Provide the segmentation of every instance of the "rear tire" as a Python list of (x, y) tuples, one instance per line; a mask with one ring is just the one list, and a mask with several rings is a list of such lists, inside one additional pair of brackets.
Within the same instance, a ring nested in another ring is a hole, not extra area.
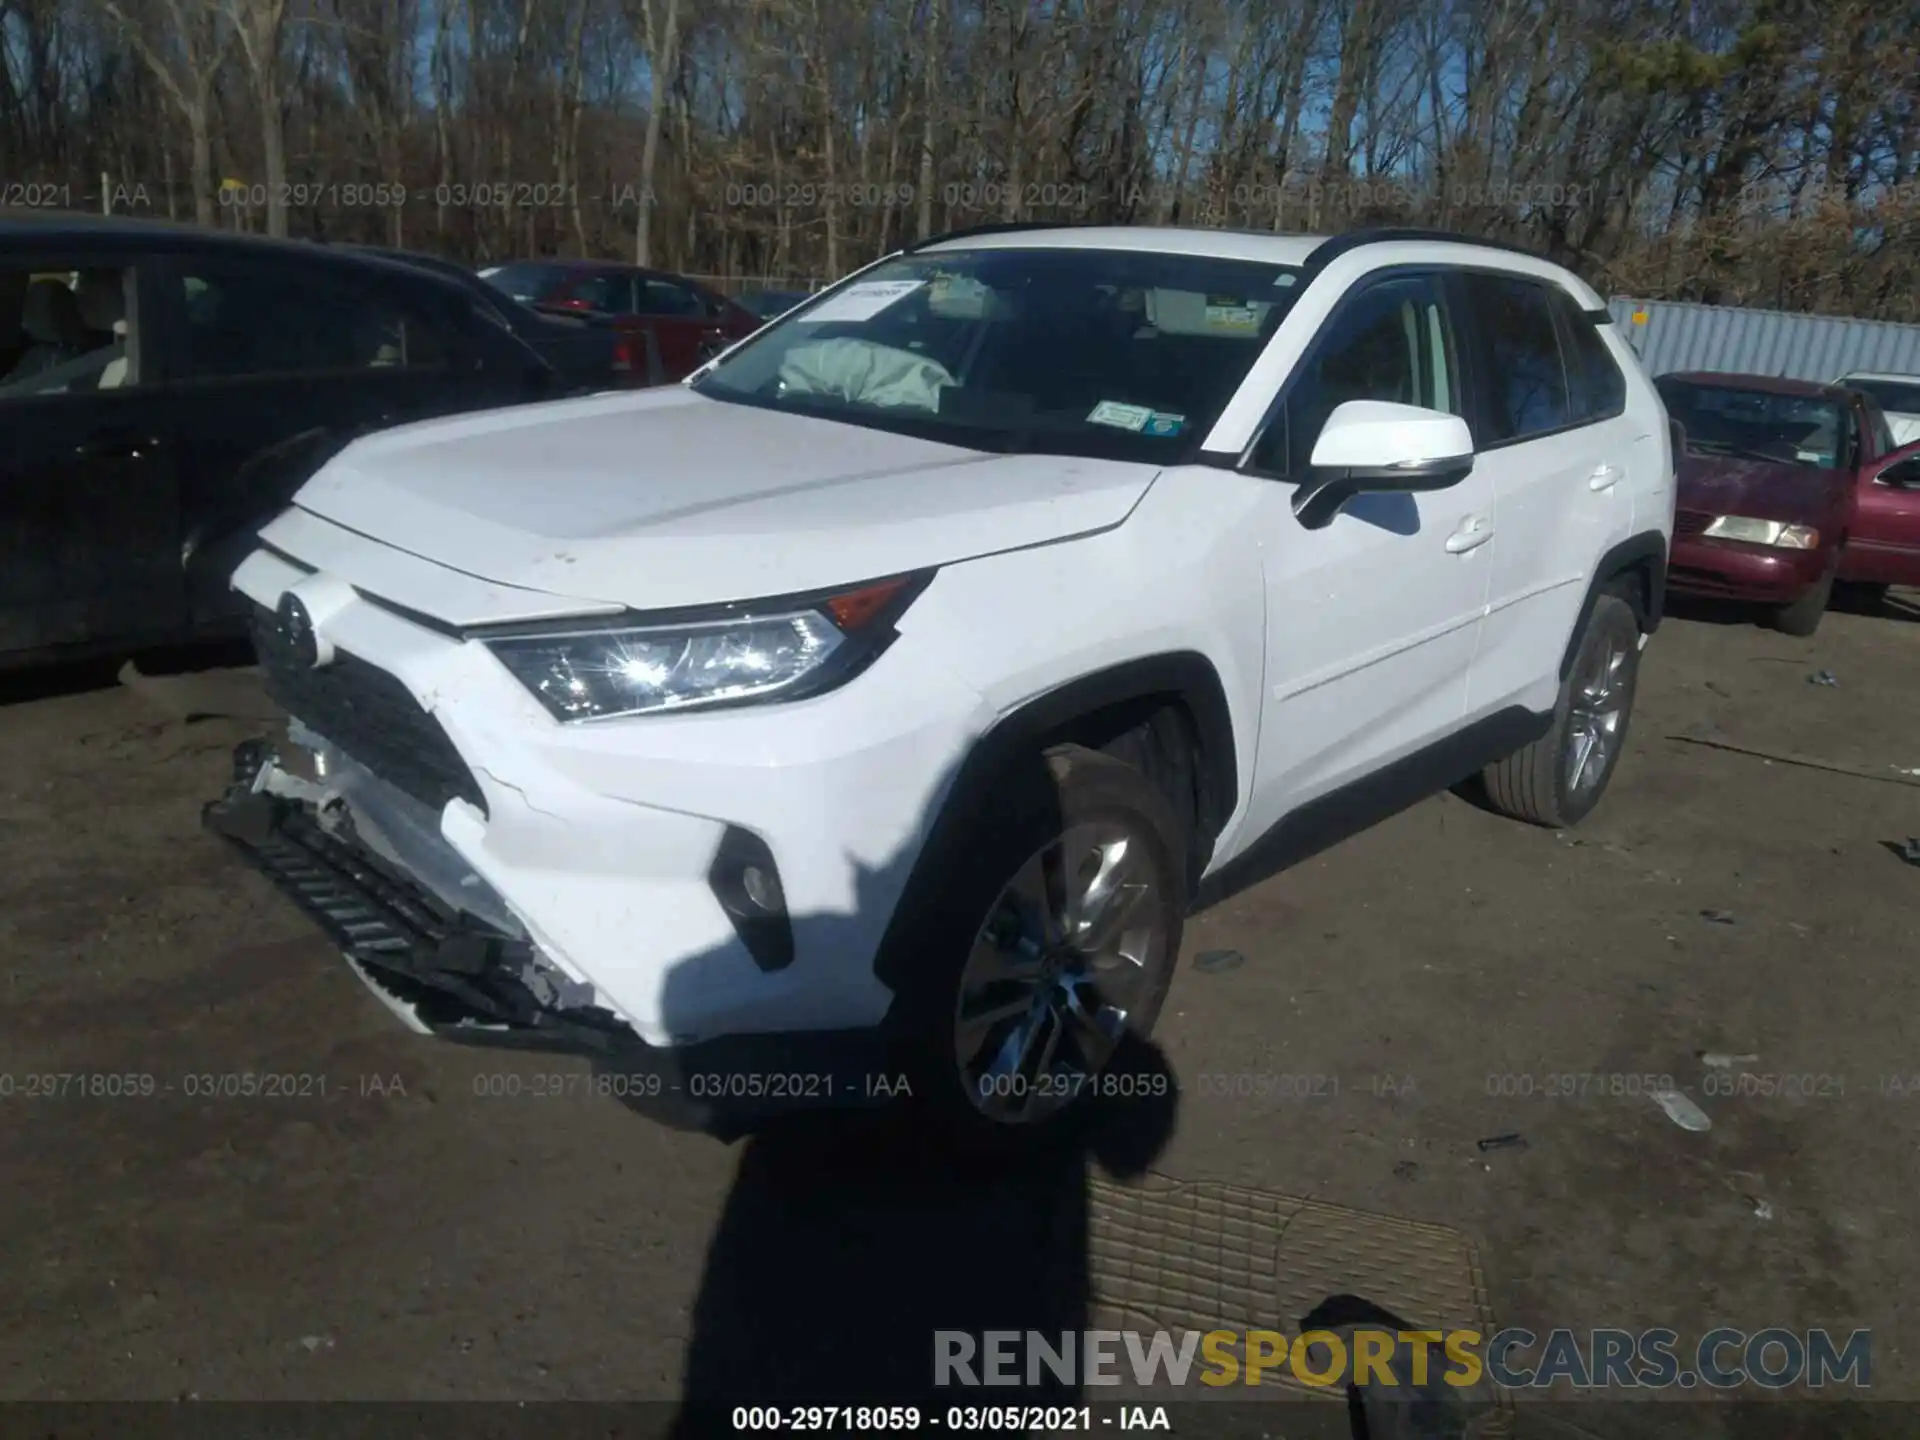
[(1831, 566), (1818, 582), (1796, 600), (1775, 610), (1770, 618), (1772, 627), (1782, 633), (1797, 637), (1807, 637), (1816, 633), (1830, 602), (1835, 580), (1834, 570)]
[(1017, 765), (975, 815), (937, 897), (905, 937), (901, 953), (910, 971), (901, 988), (905, 1068), (915, 1104), (956, 1144), (996, 1155), (1049, 1147), (1077, 1127), (1123, 1032), (1136, 1038), (1150, 1034), (1171, 983), (1189, 896), (1185, 828), (1160, 789), (1134, 766), (1081, 746), (1064, 745)]
[(1485, 769), (1481, 776), (1488, 802), (1505, 816), (1556, 829), (1575, 826), (1596, 806), (1607, 788), (1626, 740), (1636, 686), (1641, 634), (1633, 607), (1620, 595), (1609, 592), (1596, 598), (1567, 677), (1562, 682), (1550, 728), (1540, 739)]

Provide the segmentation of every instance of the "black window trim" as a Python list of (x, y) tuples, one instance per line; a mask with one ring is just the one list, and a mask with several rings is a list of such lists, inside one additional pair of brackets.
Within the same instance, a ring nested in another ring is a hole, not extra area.
[[(1249, 460), (1279, 411), (1298, 374), (1329, 331), (1354, 299), (1373, 285), (1392, 278), (1429, 275), (1439, 280), (1449, 312), (1461, 374), (1463, 414), (1475, 436), (1475, 455), (1484, 454), (1608, 422), (1624, 415), (1629, 395), (1623, 395), (1622, 407), (1608, 415), (1507, 440), (1484, 442), (1479, 437), (1490, 432), (1484, 407), (1489, 402), (1482, 383), (1482, 332), (1475, 312), (1463, 290), (1466, 277), (1480, 275), (1531, 282), (1564, 296), (1572, 307), (1596, 326), (1613, 323), (1607, 310), (1582, 307), (1577, 297), (1557, 280), (1496, 264), (1479, 264), (1448, 260), (1394, 265), (1367, 272), (1346, 290), (1327, 315), (1238, 454), (1199, 450), (1192, 462), (1260, 478), (1298, 484), (1297, 478), (1253, 468)], [(1303, 271), (1303, 281), (1293, 297), (1296, 305), (1314, 279)], [(1477, 243), (1459, 236), (1426, 236), (1458, 243)], [(1322, 245), (1311, 258), (1316, 259), (1330, 246)], [(1623, 369), (1621, 374), (1630, 392), (1631, 384)], [(1536, 258), (1530, 251), (1508, 251)], [(1341, 246), (1339, 254), (1358, 246)]]
[[(475, 349), (467, 315), (450, 302), (460, 292), (455, 282), (428, 277), (428, 285), (416, 286), (383, 268), (311, 263), (306, 257), (291, 258), (209, 246), (202, 249), (180, 249), (155, 258), (154, 289), (165, 316), (165, 384), (192, 387), (348, 377), (388, 371), (397, 376), (455, 376), (485, 363), (477, 356), (474, 366), (463, 366), (460, 356)], [(236, 375), (195, 374), (191, 362), (191, 327), (185, 299), (185, 281), (198, 270), (229, 270), (238, 268), (330, 283), (397, 308), (405, 317), (428, 327), (446, 358), (434, 365), (354, 366), (299, 370), (276, 370)]]
[[(1481, 441), (1480, 434), (1492, 432), (1483, 419), (1491, 414), (1490, 408), (1482, 411), (1482, 424), (1476, 427), (1476, 454), (1486, 454), (1565, 435), (1590, 426), (1607, 423), (1625, 414), (1624, 396), (1622, 408), (1604, 417), (1580, 420), (1547, 429), (1494, 441)], [(1499, 267), (1462, 266), (1457, 268), (1462, 276), (1481, 275), (1527, 283), (1564, 295), (1579, 308), (1570, 292), (1550, 278)], [(1485, 361), (1487, 337), (1477, 306), (1467, 305), (1464, 312), (1464, 323), (1472, 335), (1472, 344), (1476, 362)], [(1565, 366), (1565, 338), (1556, 317), (1554, 324), (1555, 341), (1561, 345), (1563, 370)], [(1491, 407), (1491, 396), (1481, 395), (1481, 405)], [(1554, 316), (1559, 307), (1549, 303), (1549, 315)]]
[[(1456, 354), (1463, 349), (1461, 327), (1454, 315), (1455, 294), (1446, 281), (1450, 267), (1441, 264), (1412, 263), (1373, 270), (1348, 287), (1323, 320), (1282, 383), (1240, 453), (1233, 458), (1221, 457), (1221, 468), (1229, 468), (1251, 478), (1298, 484), (1304, 478), (1255, 466), (1251, 458), (1284, 408), (1287, 400), (1309, 366), (1325, 348), (1336, 328), (1369, 292), (1389, 284), (1413, 280), (1431, 280), (1447, 312)], [(1468, 374), (1460, 376), (1463, 413), (1471, 425), (1475, 391)]]
[[(1584, 323), (1590, 324), (1596, 341), (1619, 382), (1620, 400), (1617, 407), (1586, 418), (1566, 428), (1577, 428), (1581, 425), (1602, 423), (1619, 418), (1626, 413), (1628, 400), (1626, 376), (1587, 311), (1582, 310), (1579, 303), (1558, 286), (1554, 288), (1557, 303), (1552, 305), (1556, 328), (1563, 350), (1563, 364), (1570, 358), (1579, 363), (1582, 376), (1586, 371), (1586, 363), (1579, 350), (1576, 327)], [(1570, 406), (1572, 401), (1572, 373), (1568, 370)]]
[(162, 327), (149, 317), (155, 309), (154, 297), (159, 293), (151, 278), (150, 258), (127, 246), (88, 244), (47, 248), (36, 240), (35, 246), (0, 251), (0, 261), (8, 270), (25, 268), (30, 277), (35, 273), (67, 273), (113, 268), (132, 275), (133, 287), (127, 314), (129, 337), (128, 353), (132, 383), (109, 390), (81, 390), (0, 396), (0, 401), (12, 404), (131, 396), (148, 393), (168, 379)]

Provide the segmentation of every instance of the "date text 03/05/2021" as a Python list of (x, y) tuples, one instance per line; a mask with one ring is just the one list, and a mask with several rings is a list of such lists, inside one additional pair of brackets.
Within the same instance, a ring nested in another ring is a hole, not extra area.
[(1121, 1404), (1105, 1406), (991, 1405), (957, 1405), (930, 1411), (914, 1406), (851, 1405), (734, 1406), (730, 1419), (734, 1432), (791, 1433), (908, 1433), (922, 1430), (958, 1433), (1024, 1431), (1031, 1433), (1087, 1433), (1106, 1429), (1170, 1431), (1174, 1428), (1165, 1405)]

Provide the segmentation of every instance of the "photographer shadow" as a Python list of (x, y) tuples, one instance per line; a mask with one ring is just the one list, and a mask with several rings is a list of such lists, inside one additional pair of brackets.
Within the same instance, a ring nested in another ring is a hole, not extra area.
[[(711, 1245), (694, 1314), (674, 1435), (683, 1439), (732, 1433), (735, 1405), (918, 1406), (925, 1424), (951, 1406), (1079, 1404), (1081, 1390), (1046, 1371), (1013, 1385), (941, 1384), (966, 1373), (940, 1375), (941, 1332), (964, 1333), (975, 1346), (984, 1331), (1039, 1332), (1051, 1344), (1087, 1329), (1090, 1302), (1088, 1181), (1094, 1167), (1120, 1180), (1139, 1176), (1151, 1166), (1173, 1130), (1175, 1094), (1162, 1054), (1148, 1041), (1130, 1037), (1112, 1064), (1142, 1098), (1091, 1100), (1073, 1130), (1047, 1151), (996, 1161), (947, 1149), (907, 1108), (848, 1115), (802, 1115), (769, 1125), (749, 1138)], [(974, 1374), (985, 1375), (977, 1349), (969, 1355)]]

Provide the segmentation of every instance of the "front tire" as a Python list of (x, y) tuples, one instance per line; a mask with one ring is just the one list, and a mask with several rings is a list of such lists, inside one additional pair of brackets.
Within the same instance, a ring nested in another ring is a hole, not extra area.
[(901, 992), (908, 1022), (905, 1061), (915, 1099), (957, 1143), (1000, 1151), (1051, 1145), (1085, 1113), (1123, 1036), (1149, 1034), (1165, 999), (1179, 950), (1188, 891), (1183, 827), (1160, 789), (1133, 765), (1069, 744), (1021, 765), (974, 815), (957, 864), (903, 948), (913, 969)]
[(1605, 592), (1596, 599), (1567, 677), (1561, 684), (1551, 727), (1539, 740), (1483, 770), (1482, 778), (1487, 799), (1500, 813), (1538, 825), (1559, 828), (1574, 826), (1594, 809), (1607, 788), (1626, 740), (1636, 686), (1641, 634), (1633, 608), (1619, 595)]
[(1834, 568), (1830, 567), (1820, 581), (1794, 601), (1775, 610), (1771, 617), (1772, 627), (1782, 633), (1796, 637), (1807, 637), (1815, 634), (1828, 608), (1835, 582)]

